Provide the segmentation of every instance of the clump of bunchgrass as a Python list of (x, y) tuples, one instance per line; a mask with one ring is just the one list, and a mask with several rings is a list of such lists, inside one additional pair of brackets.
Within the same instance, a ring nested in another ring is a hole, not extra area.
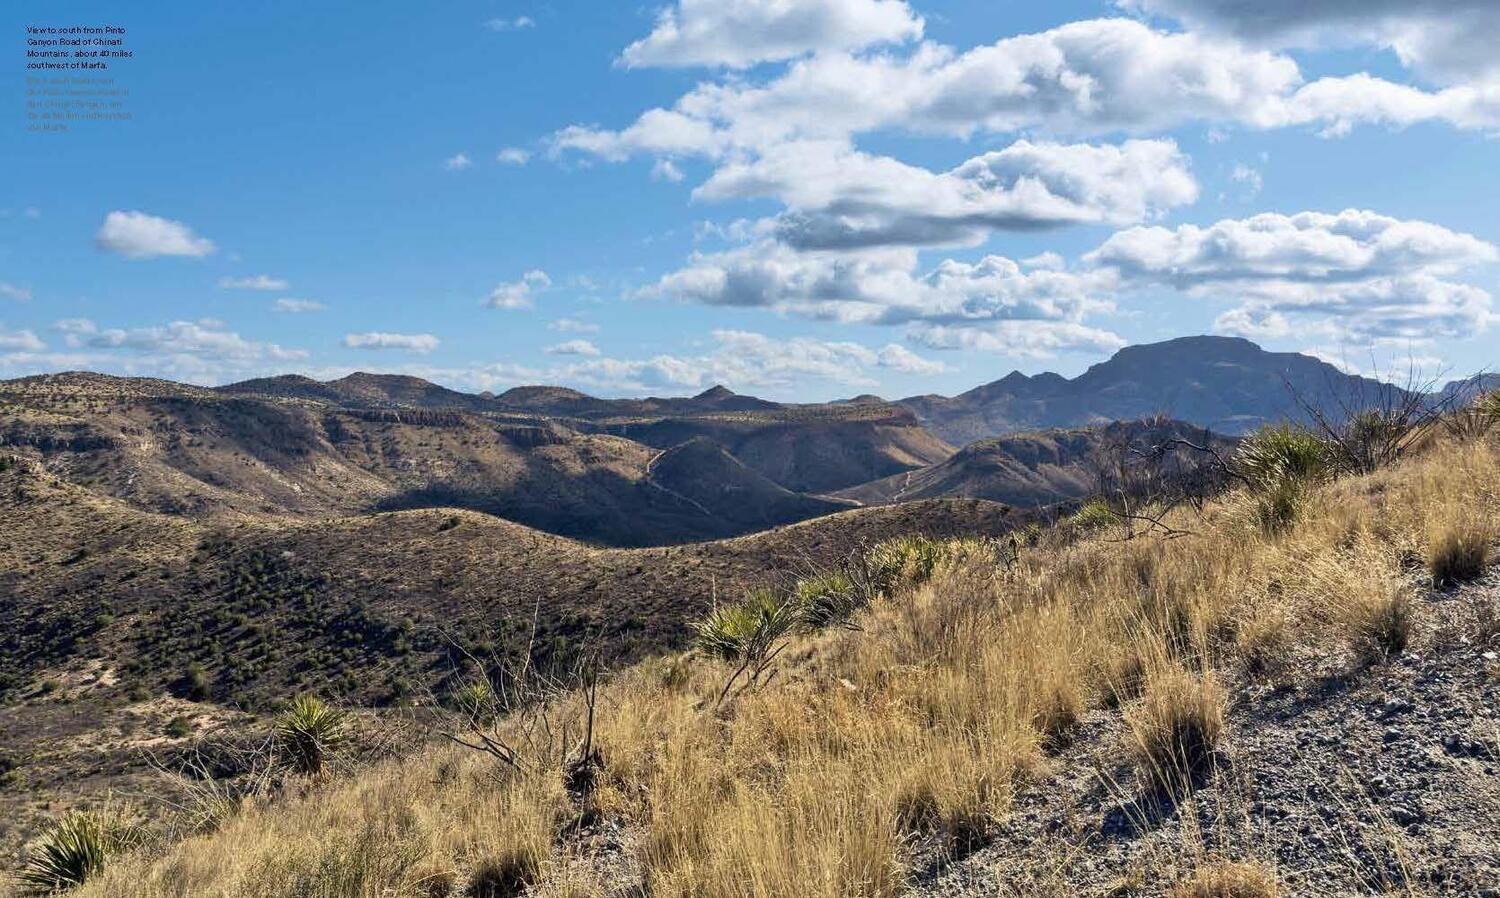
[(1175, 664), (1149, 672), (1140, 704), (1127, 713), (1126, 720), (1138, 769), (1144, 781), (1155, 791), (1175, 795), (1193, 787), (1211, 769), (1224, 732), (1225, 695), (1211, 672), (1197, 675)]
[(1429, 529), (1425, 560), (1435, 588), (1444, 588), (1479, 579), (1494, 559), (1497, 526), (1493, 520), (1471, 509), (1458, 509), (1433, 523)]
[(318, 776), (323, 774), (334, 753), (347, 742), (349, 735), (348, 719), (345, 712), (312, 695), (301, 695), (294, 699), (289, 707), (276, 718), (275, 732), (278, 755), (282, 762), (296, 772), (306, 776)]
[(465, 894), (466, 898), (518, 898), (538, 880), (542, 861), (531, 846), (520, 846), (491, 856), (476, 866), (470, 876)]
[(1263, 864), (1256, 862), (1241, 862), (1214, 861), (1199, 866), (1190, 877), (1176, 885), (1170, 893), (1171, 898), (1276, 898), (1280, 893), (1274, 873)]
[(1411, 591), (1405, 583), (1388, 582), (1379, 585), (1370, 592), (1344, 607), (1344, 616), (1352, 646), (1359, 657), (1368, 662), (1380, 661), (1401, 654), (1409, 643), (1413, 628), (1413, 612)]

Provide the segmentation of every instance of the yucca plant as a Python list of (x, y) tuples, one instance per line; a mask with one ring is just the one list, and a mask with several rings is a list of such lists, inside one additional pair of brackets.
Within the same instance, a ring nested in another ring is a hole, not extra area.
[(52, 895), (77, 887), (101, 874), (111, 856), (140, 843), (140, 830), (130, 824), (114, 819), (105, 811), (73, 811), (57, 821), (31, 850), (19, 878), (26, 892), (35, 895)]
[(901, 585), (913, 585), (929, 579), (941, 562), (948, 558), (948, 549), (944, 543), (922, 536), (906, 536), (884, 541), (875, 545), (867, 555), (866, 562), (871, 584), (877, 592), (887, 592)]
[(1289, 424), (1264, 427), (1241, 443), (1235, 457), (1236, 468), (1257, 492), (1273, 493), (1287, 483), (1305, 484), (1318, 482), (1329, 475), (1330, 461), (1326, 445), (1316, 434), (1306, 428)]
[(782, 598), (771, 590), (755, 590), (739, 603), (716, 607), (708, 617), (694, 624), (697, 650), (733, 664), (735, 668), (721, 689), (715, 707), (721, 706), (732, 697), (759, 687), (775, 675), (774, 661), (786, 644), (783, 639), (799, 620), (796, 601)]
[(783, 599), (771, 590), (754, 590), (741, 602), (718, 606), (704, 619), (694, 624), (696, 646), (700, 652), (730, 662), (740, 662), (766, 651), (777, 640), (790, 631), (797, 621), (795, 602)]
[(466, 683), (453, 692), (452, 697), (453, 703), (461, 713), (475, 720), (484, 720), (494, 717), (498, 711), (495, 692), (486, 680), (477, 679)]
[(344, 712), (311, 695), (302, 695), (293, 700), (290, 707), (279, 715), (276, 721), (275, 734), (282, 762), (298, 773), (308, 776), (317, 776), (323, 773), (332, 754), (348, 740), (348, 718)]
[(815, 575), (798, 582), (794, 594), (799, 619), (802, 626), (810, 630), (816, 630), (846, 622), (861, 605), (861, 597), (852, 578), (842, 571), (832, 571)]
[(1327, 444), (1316, 434), (1306, 428), (1289, 424), (1264, 427), (1241, 443), (1235, 457), (1235, 468), (1254, 493), (1261, 525), (1272, 532), (1288, 526), (1302, 508), (1308, 488), (1330, 476), (1332, 464)]

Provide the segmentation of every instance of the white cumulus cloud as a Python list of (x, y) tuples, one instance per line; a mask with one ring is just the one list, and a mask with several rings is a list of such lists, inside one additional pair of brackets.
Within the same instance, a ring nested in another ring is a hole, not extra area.
[(534, 269), (526, 272), (518, 281), (500, 283), (492, 290), (485, 304), (492, 308), (516, 310), (529, 309), (534, 306), (534, 294), (551, 286), (552, 281), (545, 271)]
[(762, 62), (788, 59), (813, 51), (858, 49), (876, 44), (911, 40), (921, 37), (924, 23), (903, 0), (680, 0), (660, 12), (651, 34), (625, 48), (620, 60), (627, 66), (724, 66), (742, 68)]
[(774, 197), (788, 207), (777, 228), (786, 243), (801, 248), (847, 248), (878, 245), (977, 245), (996, 230), (1026, 230), (1082, 223), (1135, 223), (1196, 200), (1199, 191), (1185, 158), (1171, 140), (1131, 140), (1119, 145), (1067, 145), (1024, 141), (969, 159), (949, 171), (936, 173), (889, 158), (867, 155), (838, 142), (791, 142), (771, 148), (754, 160), (727, 163), (694, 192), (702, 199)]
[(137, 211), (117, 211), (108, 213), (95, 238), (97, 247), (102, 250), (119, 254), (132, 259), (145, 259), (165, 256), (202, 257), (215, 252), (213, 241), (197, 236), (187, 224)]
[(39, 352), (45, 349), (46, 345), (33, 331), (26, 329), (12, 331), (0, 326), (0, 351), (13, 352)]
[(271, 305), (274, 311), (286, 313), (301, 313), (321, 311), (326, 308), (323, 304), (313, 300), (294, 298), (279, 298)]
[(1219, 316), (1216, 329), (1252, 337), (1277, 337), (1311, 329), (1324, 336), (1363, 343), (1385, 339), (1418, 339), (1465, 336), (1485, 329), (1495, 318), (1491, 296), (1482, 288), (1450, 280), (1461, 272), (1500, 260), (1500, 250), (1480, 238), (1424, 221), (1397, 219), (1363, 209), (1335, 213), (1303, 212), (1292, 215), (1265, 213), (1242, 219), (1226, 219), (1209, 226), (1138, 227), (1116, 233), (1083, 259), (1086, 265), (1114, 272), (1124, 286), (1164, 285), (1194, 296), (1230, 299), (1240, 304)]
[(347, 347), (370, 350), (400, 350), (424, 354), (432, 352), (439, 346), (440, 340), (432, 334), (407, 334), (383, 332), (346, 333), (342, 343)]
[(591, 342), (585, 339), (574, 339), (546, 347), (544, 351), (548, 354), (557, 355), (588, 356), (592, 357), (601, 355), (601, 351)]

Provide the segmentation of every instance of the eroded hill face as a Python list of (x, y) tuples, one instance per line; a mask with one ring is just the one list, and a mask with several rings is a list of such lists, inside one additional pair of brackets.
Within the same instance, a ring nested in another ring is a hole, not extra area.
[[(725, 410), (746, 403), (726, 391), (674, 402), (706, 409), (673, 417), (550, 418), (410, 378), (356, 374), (327, 384), (298, 377), (271, 378), (217, 391), (151, 381), (78, 374), (25, 379), (0, 384), (0, 443), (66, 481), (148, 511), (205, 518), (234, 514), (313, 518), (403, 509), (451, 507), (481, 511), (544, 531), (607, 545), (657, 545), (727, 537), (836, 511), (850, 504), (801, 494), (856, 483), (944, 458), (952, 450), (922, 431), (905, 410), (808, 407)], [(715, 440), (716, 451), (672, 451), (682, 443)]]
[[(1110, 490), (1111, 479), (1117, 477), (1121, 467), (1139, 466), (1153, 449), (1183, 441), (1227, 454), (1232, 449), (1233, 441), (1182, 421), (1159, 420), (1124, 422), (1095, 427), (1038, 431), (974, 442), (943, 462), (841, 491), (834, 495), (868, 504), (876, 504), (940, 498), (975, 498), (1034, 508), (1081, 499)], [(1190, 467), (1205, 460), (1205, 456), (1185, 447), (1162, 462)]]

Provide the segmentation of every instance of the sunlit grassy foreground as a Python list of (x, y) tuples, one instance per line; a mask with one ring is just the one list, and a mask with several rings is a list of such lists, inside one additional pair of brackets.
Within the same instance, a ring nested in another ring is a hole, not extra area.
[[(1313, 484), (1286, 526), (1268, 527), (1263, 501), (1239, 491), (1210, 503), (1203, 513), (1175, 512), (1172, 525), (1192, 535), (1124, 541), (1107, 525), (1076, 541), (1061, 527), (1009, 560), (983, 544), (953, 546), (927, 580), (897, 587), (842, 627), (793, 637), (770, 684), (714, 707), (733, 665), (696, 656), (661, 659), (619, 673), (600, 689), (596, 738), (606, 766), (593, 801), (604, 818), (624, 821), (653, 896), (890, 896), (903, 890), (913, 833), (953, 846), (972, 838), (1006, 810), (1017, 784), (1037, 772), (1086, 708), (1119, 706), (1131, 738), (1118, 749), (1141, 764), (1141, 782), (1166, 787), (1224, 739), (1225, 684), (1244, 676), (1295, 677), (1308, 658), (1335, 665), (1375, 664), (1407, 638), (1416, 590), (1472, 569), (1471, 557), (1493, 543), (1500, 514), (1500, 455), (1491, 443), (1444, 442), (1374, 475)], [(76, 894), (90, 896), (348, 896), (504, 894), (513, 882), (531, 882), (543, 895), (595, 894), (586, 866), (571, 860), (557, 833), (579, 814), (555, 764), (517, 774), (476, 752), (445, 745), (311, 788), (306, 796), (245, 809), (208, 834), (118, 860)]]

